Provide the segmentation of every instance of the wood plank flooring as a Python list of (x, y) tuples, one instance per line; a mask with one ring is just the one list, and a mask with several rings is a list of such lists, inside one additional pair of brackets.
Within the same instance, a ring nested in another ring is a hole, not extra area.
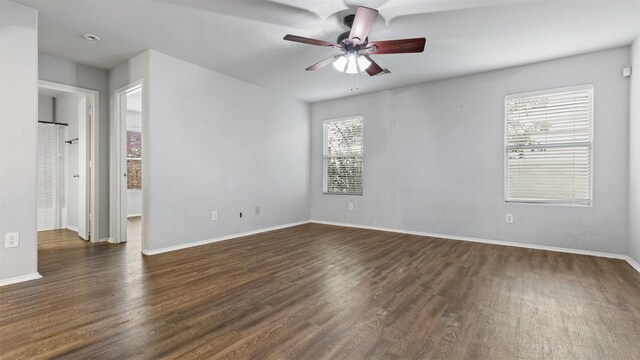
[(314, 224), (305, 225), (150, 257), (140, 255), (139, 243), (88, 245), (69, 231), (51, 231), (40, 233), (40, 272), (45, 278), (0, 288), (0, 359), (68, 358), (77, 359), (183, 358), (188, 359), (596, 359), (640, 359), (640, 276), (625, 261)]

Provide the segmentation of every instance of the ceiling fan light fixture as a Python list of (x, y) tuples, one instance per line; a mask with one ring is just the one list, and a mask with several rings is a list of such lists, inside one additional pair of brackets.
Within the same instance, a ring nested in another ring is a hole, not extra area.
[(347, 62), (346, 73), (349, 74), (357, 74), (358, 72), (358, 64), (357, 59), (355, 54), (351, 54), (347, 55)]
[(348, 61), (347, 62), (347, 57), (343, 55), (340, 55), (333, 63), (333, 67), (334, 65), (335, 69), (341, 72), (344, 72)]
[(284, 36), (284, 40), (340, 50), (342, 54), (331, 56), (305, 69), (307, 71), (316, 71), (332, 63), (337, 71), (353, 75), (365, 71), (370, 76), (375, 76), (382, 73), (390, 73), (371, 58), (372, 55), (393, 54), (423, 53), (426, 43), (425, 37), (379, 41), (370, 41), (368, 36), (378, 16), (378, 10), (363, 6), (357, 6), (356, 13), (345, 16), (343, 22), (350, 30), (344, 32), (339, 35), (336, 42), (332, 42), (314, 39), (288, 34)]
[(357, 59), (358, 66), (360, 71), (364, 71), (371, 65), (371, 61), (368, 60), (365, 56), (361, 55), (359, 55)]

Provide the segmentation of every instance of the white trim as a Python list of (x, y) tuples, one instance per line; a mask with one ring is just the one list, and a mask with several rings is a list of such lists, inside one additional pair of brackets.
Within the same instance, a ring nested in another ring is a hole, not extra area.
[(629, 257), (624, 255), (595, 251), (575, 249), (565, 248), (552, 246), (513, 242), (489, 239), (484, 239), (472, 237), (433, 233), (425, 232), (386, 228), (352, 224), (314, 220), (309, 221), (313, 223), (338, 226), (382, 231), (406, 234), (431, 237), (452, 240), (464, 241), (514, 247), (558, 252), (609, 258), (625, 260), (629, 261)]
[(100, 124), (99, 111), (100, 107), (99, 100), (100, 95), (99, 91), (43, 80), (38, 80), (38, 87), (43, 88), (61, 91), (69, 93), (77, 93), (91, 98), (92, 102), (91, 107), (91, 140), (91, 156), (89, 160), (91, 164), (90, 172), (91, 176), (91, 200), (88, 207), (91, 215), (91, 225), (89, 230), (91, 241), (99, 236), (99, 211), (100, 207), (99, 190), (99, 178), (98, 170), (100, 169), (99, 142), (100, 137), (99, 134)]
[(80, 230), (76, 227), (69, 225), (68, 224), (65, 228), (72, 231), (77, 232)]
[(301, 225), (309, 223), (311, 221), (303, 221), (292, 223), (265, 228), (239, 233), (203, 240), (186, 243), (152, 250), (143, 248), (142, 253), (149, 256), (184, 249), (213, 243), (257, 234), (277, 230)]
[(639, 274), (640, 272), (640, 264), (634, 260), (634, 259), (629, 256), (627, 256), (625, 260), (629, 263), (629, 265), (633, 267)]
[(27, 281), (34, 280), (42, 278), (42, 276), (37, 272), (35, 273), (29, 274), (15, 277), (6, 279), (0, 280), (0, 287), (3, 286), (14, 284)]
[(100, 243), (109, 242), (113, 242), (111, 238), (109, 237), (107, 238), (101, 238), (95, 242)]
[(45, 228), (39, 228), (38, 227), (37, 232), (48, 231), (55, 230), (64, 229), (64, 227), (49, 227)]
[(136, 214), (127, 214), (127, 218), (134, 217), (140, 217), (143, 215), (140, 213)]
[[(126, 155), (123, 151), (122, 147), (125, 139), (122, 139), (122, 134), (123, 127), (126, 131), (126, 122), (123, 126), (123, 121), (126, 121), (121, 116), (121, 96), (140, 89), (142, 100), (142, 117), (141, 121), (142, 131), (142, 136), (144, 139), (148, 130), (145, 119), (149, 116), (145, 106), (146, 99), (143, 79), (139, 79), (124, 86), (112, 92), (111, 137), (111, 177), (110, 202), (111, 206), (110, 221), (110, 239), (115, 243), (121, 243), (126, 242), (127, 238), (126, 229), (126, 221), (127, 217), (124, 205), (126, 205), (126, 194), (128, 191), (126, 184), (122, 185), (122, 177), (120, 176), (127, 165), (122, 163)], [(148, 242), (147, 237), (147, 233), (145, 225), (147, 220), (143, 219), (141, 226), (141, 242), (142, 248), (146, 247)], [(144, 199), (148, 199), (148, 177), (143, 177), (142, 197), (143, 201), (142, 205), (143, 213), (145, 208)], [(143, 156), (142, 163), (142, 170), (143, 174), (148, 173), (148, 156)], [(143, 141), (143, 154), (147, 145)]]

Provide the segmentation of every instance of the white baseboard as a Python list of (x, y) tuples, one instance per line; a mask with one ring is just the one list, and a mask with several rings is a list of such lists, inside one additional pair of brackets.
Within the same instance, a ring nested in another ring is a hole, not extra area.
[(379, 227), (333, 222), (314, 220), (310, 220), (311, 223), (366, 229), (383, 231), (423, 236), (446, 239), (481, 243), (541, 250), (584, 255), (625, 260), (637, 269), (639, 268), (628, 262), (632, 259), (625, 255), (594, 251), (575, 249), (533, 244), (512, 242), (499, 240), (485, 239), (471, 237), (443, 234), (432, 233)]
[(91, 241), (94, 243), (110, 242), (114, 242), (114, 240), (113, 239), (109, 237), (110, 238), (101, 238), (95, 241)]
[(39, 279), (43, 277), (40, 274), (36, 272), (36, 273), (29, 274), (11, 278), (0, 280), (0, 286), (3, 286), (22, 282)]
[(140, 217), (142, 216), (141, 212), (140, 214), (129, 214), (128, 213), (127, 218), (134, 217)]
[(143, 249), (142, 252), (145, 255), (155, 255), (168, 252), (199, 246), (232, 239), (266, 232), (300, 225), (309, 223), (309, 221), (298, 222), (292, 223), (254, 230), (246, 232), (233, 234), (210, 239), (186, 243), (162, 248), (156, 249)]
[(73, 226), (67, 225), (66, 228), (67, 229), (72, 231), (79, 232), (79, 229), (78, 228)]
[(627, 256), (625, 260), (637, 271), (640, 273), (640, 264), (634, 260), (634, 259), (629, 256)]

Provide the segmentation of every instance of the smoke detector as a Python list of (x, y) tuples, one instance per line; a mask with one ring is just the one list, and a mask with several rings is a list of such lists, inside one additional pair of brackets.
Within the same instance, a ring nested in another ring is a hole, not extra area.
[(96, 35), (86, 33), (82, 35), (83, 38), (91, 42), (91, 43), (95, 43), (95, 42), (100, 40), (100, 37)]

